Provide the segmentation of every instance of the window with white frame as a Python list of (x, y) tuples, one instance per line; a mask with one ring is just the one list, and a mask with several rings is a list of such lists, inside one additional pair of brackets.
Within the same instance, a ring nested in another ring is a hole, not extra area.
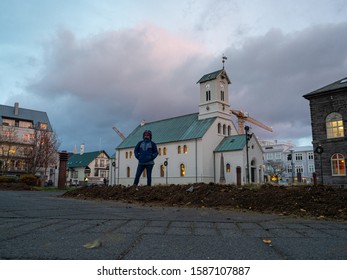
[(275, 159), (278, 160), (282, 159), (282, 156), (280, 152), (276, 152), (275, 155)]
[(302, 153), (296, 153), (295, 156), (295, 160), (298, 161), (302, 161), (303, 157)]
[(344, 129), (342, 115), (336, 112), (333, 112), (326, 117), (326, 126), (327, 138), (331, 138), (344, 137)]
[(314, 160), (314, 153), (312, 152), (308, 152), (307, 157), (308, 155), (308, 160)]
[(314, 164), (309, 164), (308, 167), (308, 172), (311, 173), (315, 172), (315, 168)]
[(296, 173), (303, 173), (304, 171), (304, 170), (303, 166), (299, 165), (297, 165), (296, 167), (295, 165), (295, 169)]
[(331, 158), (331, 163), (332, 175), (335, 176), (345, 176), (346, 174), (345, 159), (343, 155), (339, 153), (335, 153)]

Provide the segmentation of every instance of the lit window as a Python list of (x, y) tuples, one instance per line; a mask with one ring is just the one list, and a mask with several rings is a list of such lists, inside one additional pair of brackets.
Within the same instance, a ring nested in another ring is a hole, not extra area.
[(166, 155), (167, 154), (167, 150), (165, 146), (163, 149), (163, 154)]
[(186, 154), (187, 154), (187, 146), (185, 144), (183, 147), (183, 153)]
[(162, 150), (160, 147), (158, 150), (158, 155), (161, 156)]
[(334, 112), (334, 113), (329, 114), (326, 119), (326, 126), (327, 134), (327, 138), (331, 138), (344, 137), (344, 129), (342, 115), (338, 113)]
[(40, 123), (40, 128), (43, 129), (47, 129), (47, 124), (45, 123)]
[(130, 151), (129, 154), (129, 158), (132, 158), (132, 151)]
[(186, 165), (182, 164), (180, 166), (180, 176), (183, 177), (185, 176), (185, 166)]
[(165, 173), (165, 166), (162, 164), (160, 167), (160, 176), (163, 177), (164, 177)]
[(229, 163), (227, 164), (226, 165), (226, 172), (229, 173), (231, 172), (231, 167)]
[(125, 153), (125, 157), (127, 160), (128, 156), (128, 152)]
[(177, 149), (179, 155), (180, 153), (181, 155), (181, 146), (178, 146), (178, 151)]
[(334, 154), (331, 158), (332, 175), (335, 176), (344, 176), (346, 175), (345, 164), (345, 160), (343, 155), (338, 153), (339, 154)]

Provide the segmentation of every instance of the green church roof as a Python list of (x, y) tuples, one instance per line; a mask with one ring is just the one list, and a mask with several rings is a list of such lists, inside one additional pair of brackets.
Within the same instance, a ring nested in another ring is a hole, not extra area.
[(108, 156), (106, 152), (104, 151), (96, 151), (94, 152), (88, 152), (81, 154), (74, 154), (71, 156), (69, 158), (67, 162), (67, 167), (70, 168), (83, 167), (87, 167), (93, 160), (99, 156), (99, 154), (103, 152), (104, 153)]
[(208, 74), (206, 74), (196, 83), (201, 83), (209, 81), (214, 80), (220, 75), (223, 74), (223, 75), (222, 79), (224, 76), (227, 80), (229, 85), (231, 83), (230, 80), (227, 75), (224, 69), (222, 69)]
[(142, 139), (144, 130), (152, 130), (152, 140), (157, 144), (180, 141), (196, 139), (202, 138), (206, 132), (210, 127), (216, 118), (209, 118), (201, 120), (198, 119), (198, 113), (192, 113), (194, 114), (185, 115), (158, 121), (150, 122), (143, 125), (139, 125), (125, 140), (118, 145), (117, 149), (135, 147), (138, 142)]
[(215, 152), (219, 152), (234, 151), (241, 150), (245, 147), (246, 143), (246, 138), (244, 134), (242, 135), (236, 135), (225, 137), (217, 147), (216, 146)]

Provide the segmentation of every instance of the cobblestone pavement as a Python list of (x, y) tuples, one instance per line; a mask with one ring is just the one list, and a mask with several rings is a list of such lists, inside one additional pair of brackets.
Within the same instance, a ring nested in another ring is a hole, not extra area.
[[(102, 260), (149, 260), (154, 259), (165, 260), (174, 259), (181, 260), (234, 259), (238, 260), (315, 259), (326, 260), (347, 259), (347, 222), (300, 219), (284, 216), (232, 211), (220, 211), (209, 209), (146, 207), (107, 201), (90, 201), (58, 198), (58, 193), (40, 192), (0, 191), (0, 260), (15, 259)], [(83, 245), (93, 242), (96, 247), (88, 250)], [(270, 240), (272, 244), (266, 244), (263, 240)]]

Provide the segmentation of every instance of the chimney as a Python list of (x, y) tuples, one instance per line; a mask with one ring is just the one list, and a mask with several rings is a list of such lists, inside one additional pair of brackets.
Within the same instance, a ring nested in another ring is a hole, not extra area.
[(19, 115), (19, 103), (17, 102), (15, 102), (14, 107), (14, 115), (17, 115), (15, 116)]
[(84, 147), (85, 149), (84, 144), (81, 144), (80, 149), (80, 155), (83, 155), (84, 153)]

